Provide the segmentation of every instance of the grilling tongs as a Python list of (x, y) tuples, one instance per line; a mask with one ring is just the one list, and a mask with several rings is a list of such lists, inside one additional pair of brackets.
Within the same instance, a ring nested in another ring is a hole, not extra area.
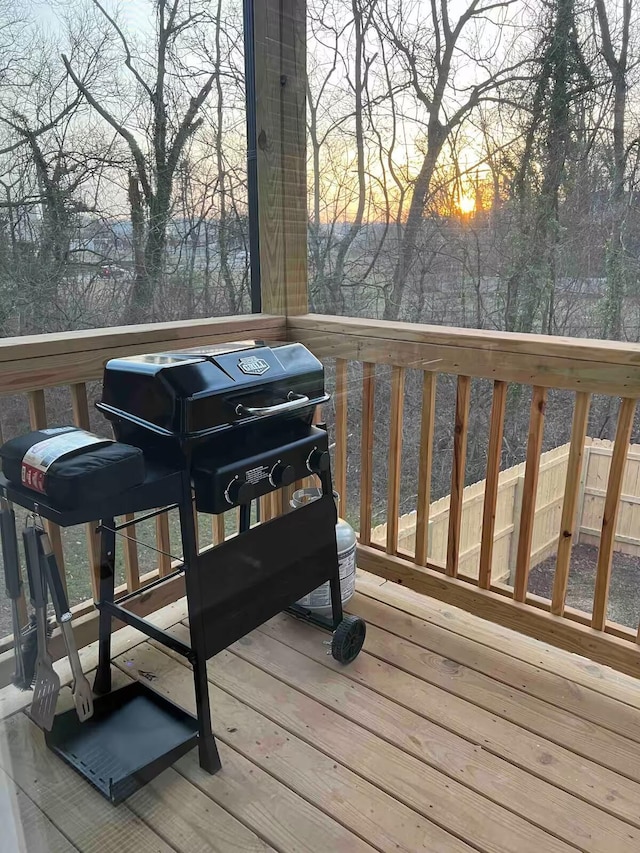
[(65, 590), (60, 575), (58, 564), (47, 533), (42, 529), (38, 529), (40, 540), (40, 559), (42, 571), (50, 590), (57, 621), (62, 633), (73, 677), (72, 694), (78, 717), (82, 723), (93, 715), (93, 696), (91, 687), (82, 670), (71, 622), (72, 618)]
[(2, 549), (6, 590), (7, 597), (11, 600), (15, 663), (14, 683), (21, 687), (27, 687), (24, 662), (22, 643), (22, 632), (20, 622), (20, 615), (18, 603), (22, 593), (22, 584), (15, 521), (15, 514), (13, 509), (6, 499), (2, 498), (0, 502), (0, 535), (2, 542)]

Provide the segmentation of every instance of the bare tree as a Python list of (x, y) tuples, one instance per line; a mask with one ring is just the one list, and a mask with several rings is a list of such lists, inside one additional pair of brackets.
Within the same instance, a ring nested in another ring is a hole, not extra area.
[(61, 56), (67, 72), (86, 101), (126, 143), (132, 159), (128, 193), (133, 227), (135, 263), (135, 278), (131, 296), (130, 319), (136, 321), (153, 319), (153, 294), (161, 285), (174, 178), (185, 147), (202, 123), (201, 110), (215, 83), (216, 73), (204, 72), (194, 64), (188, 63), (185, 56), (194, 43), (185, 44), (187, 36), (206, 19), (206, 4), (177, 0), (156, 0), (156, 16), (155, 51), (153, 56), (142, 57), (114, 16), (97, 0), (93, 0), (120, 42), (122, 56), (140, 104), (147, 108), (150, 119), (144, 130), (144, 146), (140, 144), (136, 116), (140, 118), (140, 110), (132, 112), (129, 107), (117, 114), (106, 98), (95, 92), (81, 78), (66, 55)]
[(628, 148), (625, 138), (628, 91), (628, 74), (631, 64), (629, 53), (633, 0), (623, 0), (621, 24), (614, 33), (610, 19), (616, 11), (602, 0), (595, 0), (600, 41), (600, 48), (609, 76), (607, 88), (612, 92), (613, 102), (610, 128), (612, 139), (611, 197), (612, 215), (611, 232), (607, 253), (607, 293), (604, 314), (603, 335), (620, 341), (623, 333), (622, 313), (626, 287), (627, 265), (625, 242), (626, 197), (625, 188)]
[[(393, 48), (403, 68), (417, 101), (423, 110), (426, 135), (425, 148), (420, 169), (412, 184), (413, 191), (403, 231), (402, 242), (385, 303), (384, 318), (396, 319), (400, 313), (403, 293), (413, 270), (420, 244), (419, 235), (421, 223), (439, 157), (449, 136), (490, 93), (494, 92), (501, 82), (510, 77), (521, 64), (504, 62), (495, 72), (488, 69), (489, 57), (475, 56), (476, 66), (481, 72), (479, 81), (466, 86), (458, 79), (460, 57), (465, 58), (464, 36), (471, 26), (489, 22), (491, 13), (513, 6), (513, 0), (498, 2), (471, 0), (456, 20), (451, 20), (448, 2), (431, 0), (429, 26), (423, 25), (421, 11), (401, 2), (392, 7), (387, 2), (377, 19), (380, 32)], [(492, 55), (496, 49), (491, 42), (489, 51)]]

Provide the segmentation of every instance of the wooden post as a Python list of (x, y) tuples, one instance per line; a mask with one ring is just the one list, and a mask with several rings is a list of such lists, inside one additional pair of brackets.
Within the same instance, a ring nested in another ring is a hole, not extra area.
[(347, 514), (347, 433), (348, 429), (347, 410), (348, 363), (345, 359), (337, 358), (336, 364), (335, 401), (336, 408), (335, 423), (335, 488), (339, 495), (340, 515), (345, 519)]
[(306, 0), (254, 0), (257, 150), (258, 192), (262, 310), (266, 313), (292, 315), (307, 313), (307, 207), (306, 184)]
[[(93, 598), (97, 601), (99, 596), (100, 550), (100, 543), (99, 536), (96, 531), (97, 521), (85, 526)], [(73, 416), (75, 425), (87, 431), (91, 430), (86, 387), (86, 383), (79, 383), (71, 385), (71, 393)]]

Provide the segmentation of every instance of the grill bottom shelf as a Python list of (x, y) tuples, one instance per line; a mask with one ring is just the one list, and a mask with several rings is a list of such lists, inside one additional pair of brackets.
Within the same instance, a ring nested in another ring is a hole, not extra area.
[(48, 747), (73, 768), (114, 804), (120, 803), (198, 744), (198, 721), (138, 681), (104, 696), (95, 698), (93, 717), (84, 723), (80, 722), (74, 708), (57, 716), (51, 731), (44, 733)]

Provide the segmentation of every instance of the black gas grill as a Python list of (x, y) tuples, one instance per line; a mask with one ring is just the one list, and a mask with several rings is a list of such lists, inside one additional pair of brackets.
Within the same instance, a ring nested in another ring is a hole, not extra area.
[[(201, 767), (212, 773), (221, 766), (211, 727), (206, 660), (284, 609), (333, 631), (331, 650), (336, 659), (346, 664), (355, 658), (364, 642), (365, 625), (357, 616), (343, 618), (335, 531), (336, 515), (326, 428), (312, 424), (315, 407), (327, 401), (322, 364), (301, 344), (269, 344), (253, 341), (221, 346), (113, 359), (106, 364), (100, 410), (111, 421), (116, 440), (143, 449), (147, 474), (144, 482), (114, 497), (96, 497), (95, 503), (63, 510), (42, 498), (4, 481), (2, 495), (63, 526), (100, 519), (99, 660), (93, 691), (99, 695), (92, 721), (81, 724), (68, 712), (57, 717), (51, 732), (45, 732), (48, 745), (114, 802), (119, 802), (198, 742)], [(189, 646), (127, 609), (141, 593), (135, 591), (114, 602), (116, 534), (125, 535), (131, 521), (115, 524), (116, 516), (152, 510), (134, 520), (136, 524), (169, 508), (179, 510), (183, 559), (175, 572), (143, 587), (172, 583), (184, 571), (191, 639)], [(111, 692), (111, 630), (113, 618), (129, 624), (188, 659), (193, 667), (198, 719), (191, 724), (183, 712), (158, 697), (143, 684)], [(319, 476), (323, 494), (318, 500), (259, 525), (250, 527), (252, 500), (312, 474)], [(215, 514), (240, 506), (239, 534), (213, 548), (197, 553), (193, 494), (198, 511)], [(327, 581), (331, 585), (332, 619), (324, 620), (302, 610), (294, 603)], [(138, 738), (148, 716), (148, 737)]]
[(326, 431), (311, 426), (314, 409), (329, 399), (324, 390), (323, 365), (301, 344), (246, 343), (116, 359), (106, 363), (102, 400), (98, 407), (112, 423), (117, 440), (142, 448), (148, 458), (188, 469), (193, 477), (198, 511), (218, 514), (301, 479), (328, 470), (329, 460)]

